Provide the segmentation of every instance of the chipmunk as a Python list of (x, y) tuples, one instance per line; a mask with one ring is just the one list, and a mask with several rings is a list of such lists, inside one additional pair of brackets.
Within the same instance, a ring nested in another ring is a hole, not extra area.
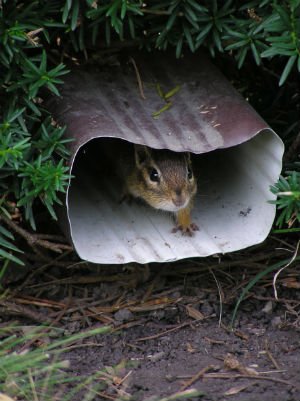
[(193, 174), (190, 155), (189, 153), (178, 153), (167, 150), (157, 150), (141, 145), (134, 145), (134, 151), (135, 163), (125, 178), (125, 184), (124, 197), (131, 197), (141, 199), (154, 208), (175, 213), (176, 225), (172, 231), (173, 233), (181, 229), (182, 234), (192, 236), (194, 231), (198, 230), (197, 224), (192, 223), (190, 213), (193, 205), (193, 199), (197, 190), (197, 185), (196, 180)]

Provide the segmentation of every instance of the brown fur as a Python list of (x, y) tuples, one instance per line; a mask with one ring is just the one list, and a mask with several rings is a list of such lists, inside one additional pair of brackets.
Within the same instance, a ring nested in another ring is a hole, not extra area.
[[(191, 222), (190, 214), (192, 207), (192, 202), (197, 190), (197, 184), (194, 175), (190, 180), (188, 177), (188, 169), (192, 170), (190, 155), (187, 153), (178, 153), (167, 150), (156, 150), (140, 145), (135, 145), (135, 165), (131, 170), (126, 179), (126, 193), (136, 198), (140, 198), (154, 208), (174, 212), (176, 217), (176, 232), (179, 228), (183, 234), (192, 235), (193, 231), (198, 229), (196, 225)], [(159, 178), (159, 182), (152, 181), (150, 177), (153, 168), (157, 171)]]

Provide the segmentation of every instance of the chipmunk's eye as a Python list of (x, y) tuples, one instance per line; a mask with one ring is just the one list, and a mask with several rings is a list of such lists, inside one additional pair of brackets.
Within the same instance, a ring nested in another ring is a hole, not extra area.
[(154, 182), (159, 182), (159, 175), (158, 171), (154, 168), (150, 170), (149, 173), (150, 180)]
[(187, 172), (188, 179), (191, 180), (193, 178), (193, 174), (192, 170), (188, 167)]

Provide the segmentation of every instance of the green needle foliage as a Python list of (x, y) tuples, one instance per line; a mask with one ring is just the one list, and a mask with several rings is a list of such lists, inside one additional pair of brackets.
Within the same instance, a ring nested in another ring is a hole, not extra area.
[(300, 223), (300, 173), (297, 171), (288, 172), (288, 175), (285, 177), (281, 176), (278, 181), (275, 185), (271, 187), (271, 191), (277, 196), (277, 200), (270, 202), (277, 205), (278, 212), (278, 218), (276, 223), (280, 228), (284, 225), (288, 224), (288, 227), (292, 227), (296, 221), (297, 222)]
[[(240, 69), (252, 58), (258, 66), (266, 61), (271, 62), (275, 61), (278, 84), (283, 85), (296, 71), (300, 72), (300, 0), (254, 0), (249, 2), (228, 0), (154, 0), (147, 2), (140, 0), (1, 0), (0, 5), (0, 207), (0, 258), (17, 261), (17, 249), (13, 244), (13, 236), (1, 224), (1, 214), (10, 215), (12, 202), (19, 207), (23, 217), (35, 229), (35, 205), (43, 204), (52, 218), (56, 218), (54, 205), (59, 203), (59, 194), (65, 192), (70, 177), (66, 161), (68, 155), (64, 133), (64, 127), (60, 127), (47, 112), (44, 103), (47, 96), (59, 96), (59, 88), (69, 70), (62, 62), (63, 58), (71, 60), (72, 56), (86, 58), (99, 49), (124, 43), (151, 51), (171, 49), (178, 58), (187, 52), (196, 52), (200, 47), (208, 49), (213, 58), (220, 52), (233, 58)], [(293, 213), (289, 211), (282, 221), (286, 220)]]
[[(59, 78), (69, 72), (61, 62), (56, 65), (49, 62), (50, 46), (55, 37), (54, 30), (64, 26), (61, 22), (61, 18), (53, 19), (54, 14), (59, 12), (59, 6), (58, 2), (36, 1), (2, 1), (0, 5), (0, 96), (2, 100), (0, 106), (0, 212), (10, 218), (10, 205), (13, 203), (20, 207), (23, 215), (35, 230), (34, 204), (38, 199), (47, 209), (52, 217), (55, 218), (54, 203), (60, 203), (58, 196), (59, 192), (65, 192), (70, 177), (65, 160), (69, 156), (65, 145), (67, 140), (63, 138), (64, 129), (57, 124), (46, 111), (43, 105), (44, 96), (48, 93), (58, 96), (59, 92), (58, 86), (64, 82)], [(21, 251), (13, 245), (13, 235), (1, 224), (0, 229), (0, 259), (8, 259), (17, 263), (23, 264), (14, 252)]]

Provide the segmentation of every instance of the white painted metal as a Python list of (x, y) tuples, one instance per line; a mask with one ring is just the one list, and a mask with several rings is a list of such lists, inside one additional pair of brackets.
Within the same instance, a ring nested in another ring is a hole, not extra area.
[[(201, 228), (192, 238), (183, 236), (179, 233), (171, 233), (173, 224), (171, 215), (137, 204), (120, 203), (120, 183), (101, 173), (92, 178), (81, 169), (76, 179), (72, 181), (68, 194), (68, 209), (71, 234), (75, 248), (81, 258), (92, 262), (106, 264), (116, 264), (134, 262), (144, 263), (173, 261), (190, 257), (205, 256), (239, 250), (264, 241), (270, 230), (275, 216), (275, 207), (267, 201), (275, 198), (268, 189), (278, 178), (281, 170), (283, 147), (282, 142), (274, 132), (269, 129), (265, 129), (247, 142), (233, 147), (195, 156), (195, 166), (199, 176), (198, 191), (193, 212), (193, 221)], [(106, 141), (103, 137), (98, 141)]]

